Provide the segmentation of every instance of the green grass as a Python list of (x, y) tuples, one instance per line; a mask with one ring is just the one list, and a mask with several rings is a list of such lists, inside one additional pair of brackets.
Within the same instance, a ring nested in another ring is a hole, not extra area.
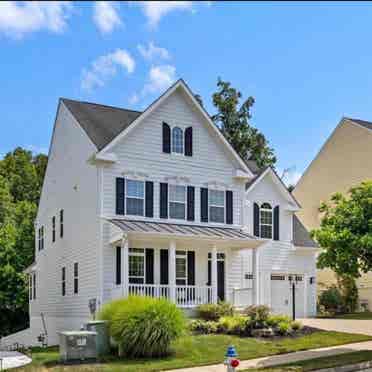
[(318, 358), (311, 359), (304, 361), (289, 364), (272, 368), (250, 369), (244, 370), (241, 372), (270, 372), (293, 371), (291, 370), (304, 372), (309, 371), (325, 368), (330, 368), (340, 366), (350, 365), (372, 360), (372, 351), (366, 350), (364, 351), (350, 352), (342, 354), (337, 355)]
[(343, 314), (337, 315), (336, 314), (334, 318), (341, 319), (345, 319), (364, 320), (371, 320), (372, 318), (372, 312), (356, 312), (358, 313)]
[(66, 371), (71, 372), (94, 371), (113, 372), (117, 371), (134, 372), (146, 372), (222, 363), (227, 346), (234, 344), (241, 360), (296, 351), (370, 340), (372, 337), (362, 335), (334, 332), (320, 331), (312, 334), (299, 337), (264, 341), (251, 338), (241, 338), (236, 336), (218, 335), (185, 336), (173, 344), (173, 354), (169, 357), (157, 359), (141, 359), (137, 360), (119, 359), (115, 357), (110, 357), (104, 363), (76, 366), (58, 366), (58, 348), (51, 348), (47, 350), (33, 350), (33, 363), (19, 370), (30, 372), (45, 371), (50, 368), (54, 371)]

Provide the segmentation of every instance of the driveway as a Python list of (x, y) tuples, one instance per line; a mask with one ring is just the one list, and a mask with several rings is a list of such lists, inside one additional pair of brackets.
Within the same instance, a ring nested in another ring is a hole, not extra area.
[(363, 320), (341, 319), (301, 319), (300, 321), (305, 325), (312, 327), (321, 329), (325, 330), (342, 332), (359, 334), (370, 335), (372, 336), (372, 320)]

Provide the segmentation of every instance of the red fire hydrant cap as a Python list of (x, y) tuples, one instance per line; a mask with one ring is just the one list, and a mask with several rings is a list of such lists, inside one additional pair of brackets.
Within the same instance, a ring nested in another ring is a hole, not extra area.
[(231, 361), (231, 366), (235, 368), (239, 366), (240, 362), (238, 359), (234, 359), (232, 360)]

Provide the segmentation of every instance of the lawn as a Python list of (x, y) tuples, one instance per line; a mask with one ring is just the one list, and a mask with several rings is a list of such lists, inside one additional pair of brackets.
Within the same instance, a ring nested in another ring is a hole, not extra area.
[(334, 318), (343, 319), (363, 320), (372, 320), (372, 312), (355, 312), (357, 313), (353, 313), (336, 315), (335, 314)]
[(368, 336), (335, 332), (320, 331), (296, 338), (286, 338), (278, 340), (270, 340), (264, 341), (251, 338), (241, 338), (237, 336), (217, 335), (186, 336), (177, 341), (173, 346), (174, 351), (172, 355), (166, 358), (156, 359), (129, 360), (127, 359), (109, 358), (102, 363), (78, 366), (58, 366), (58, 351), (56, 347), (48, 350), (35, 350), (32, 355), (33, 363), (19, 370), (30, 372), (44, 371), (51, 367), (55, 371), (79, 372), (86, 371), (97, 371), (112, 372), (116, 371), (135, 372), (146, 372), (221, 363), (223, 362), (225, 351), (228, 345), (234, 344), (241, 360), (297, 351), (356, 342), (371, 340), (372, 338)]
[(285, 365), (274, 368), (248, 369), (240, 371), (242, 372), (271, 372), (294, 371), (299, 371), (303, 372), (326, 368), (331, 368), (335, 367), (340, 366), (350, 365), (372, 360), (372, 351), (367, 350), (363, 351), (350, 352), (346, 353), (337, 355), (318, 358), (308, 360)]

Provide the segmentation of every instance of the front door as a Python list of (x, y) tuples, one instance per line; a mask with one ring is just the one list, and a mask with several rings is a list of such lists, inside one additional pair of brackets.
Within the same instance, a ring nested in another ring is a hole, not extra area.
[[(223, 253), (218, 253), (217, 256), (217, 295), (218, 301), (224, 301), (225, 299), (225, 254)], [(211, 281), (212, 264), (211, 253), (209, 253), (208, 256), (208, 281), (207, 285), (210, 286), (212, 282)]]

